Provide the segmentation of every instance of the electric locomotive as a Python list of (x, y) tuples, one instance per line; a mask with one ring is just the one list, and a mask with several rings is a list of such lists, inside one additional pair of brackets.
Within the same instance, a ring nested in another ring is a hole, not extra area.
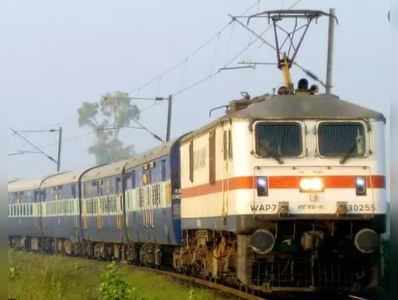
[(193, 269), (199, 274), (216, 278), (224, 277), (254, 289), (274, 291), (313, 291), (321, 289), (332, 289), (351, 290), (376, 287), (380, 273), (379, 264), (380, 235), (385, 231), (385, 218), (386, 214), (384, 129), (385, 121), (383, 115), (330, 95), (283, 95), (265, 96), (231, 102), (224, 116), (184, 137), (181, 142), (181, 213), (184, 243), (175, 253), (175, 268), (180, 269)]

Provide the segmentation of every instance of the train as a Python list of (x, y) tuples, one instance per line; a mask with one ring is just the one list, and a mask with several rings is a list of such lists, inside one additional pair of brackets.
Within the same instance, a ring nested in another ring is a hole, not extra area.
[(253, 97), (246, 95), (240, 99), (230, 101), (224, 114), (203, 126), (142, 154), (118, 162), (95, 166), (88, 169), (52, 174), (43, 178), (14, 180), (8, 184), (8, 234), (10, 247), (75, 256), (121, 260), (153, 267), (168, 267), (176, 271), (246, 289), (267, 293), (313, 293), (324, 291), (361, 294), (378, 286), (382, 275), (381, 235), (385, 232), (387, 215), (385, 153), (385, 117), (381, 113), (339, 98), (333, 95), (296, 92), (289, 94), (278, 94)]

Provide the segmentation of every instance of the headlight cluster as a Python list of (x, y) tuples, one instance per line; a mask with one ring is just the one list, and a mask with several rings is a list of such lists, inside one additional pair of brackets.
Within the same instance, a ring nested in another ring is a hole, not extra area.
[[(299, 182), (299, 188), (301, 192), (306, 192), (310, 193), (321, 192), (325, 190), (325, 184), (322, 178), (318, 177), (302, 177)], [(256, 180), (257, 196), (268, 196), (268, 192), (269, 186), (268, 177), (264, 176), (258, 176)], [(356, 194), (358, 196), (365, 196), (367, 193), (367, 181), (365, 176), (359, 176), (355, 178)]]
[(300, 180), (300, 184), (299, 184), (301, 193), (302, 192), (320, 192), (324, 190), (324, 183), (322, 179), (317, 177), (313, 177), (315, 178), (303, 178)]

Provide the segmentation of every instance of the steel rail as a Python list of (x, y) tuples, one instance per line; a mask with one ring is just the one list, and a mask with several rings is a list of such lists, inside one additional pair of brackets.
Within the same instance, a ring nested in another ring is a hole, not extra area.
[(242, 291), (238, 289), (218, 283), (203, 279), (186, 275), (179, 273), (152, 268), (134, 265), (134, 267), (141, 270), (150, 272), (161, 275), (168, 276), (172, 277), (172, 278), (198, 285), (214, 290), (221, 292), (227, 295), (238, 297), (238, 299), (251, 300), (266, 300), (266, 298), (261, 297)]
[[(208, 280), (171, 271), (164, 270), (153, 267), (143, 266), (135, 264), (131, 264), (124, 261), (117, 262), (122, 265), (131, 266), (133, 270), (148, 272), (172, 278), (180, 281), (189, 283), (216, 291), (220, 292), (222, 294), (232, 296), (242, 300), (268, 300), (263, 296), (259, 296), (252, 293), (249, 293), (239, 289), (219, 283)], [(71, 256), (60, 253), (49, 253), (37, 251), (32, 252), (42, 255), (71, 257), (90, 260), (94, 260), (101, 263), (106, 263), (109, 261), (103, 260), (99, 260), (93, 257), (79, 256)], [(317, 291), (313, 288), (297, 288), (294, 292), (289, 288), (287, 289), (281, 288), (275, 290), (288, 293), (289, 292), (309, 293)], [(340, 298), (335, 299), (354, 300), (370, 300), (370, 299), (350, 294)], [(259, 287), (250, 286), (246, 287), (253, 292), (261, 293), (268, 292)], [(303, 299), (307, 296), (302, 295), (297, 297), (297, 299)], [(17, 251), (31, 252), (31, 251), (23, 249), (18, 249)]]

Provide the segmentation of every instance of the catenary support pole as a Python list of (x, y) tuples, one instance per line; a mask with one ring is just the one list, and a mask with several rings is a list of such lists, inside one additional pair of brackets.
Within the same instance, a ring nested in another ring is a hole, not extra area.
[(60, 172), (61, 166), (61, 161), (62, 145), (62, 125), (58, 130), (58, 148), (57, 165), (57, 172)]
[(167, 97), (168, 102), (168, 106), (167, 123), (166, 141), (167, 143), (170, 140), (171, 130), (172, 111), (172, 102), (173, 98), (172, 95), (169, 95), (168, 99)]
[(335, 10), (334, 8), (330, 8), (329, 13), (330, 14), (329, 19), (328, 40), (327, 60), (326, 79), (326, 94), (331, 94), (332, 89), (333, 85), (332, 81), (333, 79), (333, 61), (334, 43), (335, 21)]

